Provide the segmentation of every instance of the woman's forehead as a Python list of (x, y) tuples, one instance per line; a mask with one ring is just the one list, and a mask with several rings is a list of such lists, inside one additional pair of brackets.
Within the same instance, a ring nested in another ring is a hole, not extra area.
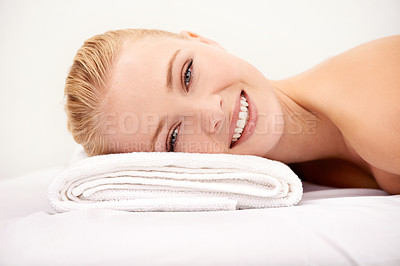
[(119, 55), (118, 61), (123, 61), (127, 59), (131, 59), (133, 57), (139, 60), (147, 60), (151, 58), (157, 58), (157, 56), (167, 56), (175, 50), (191, 44), (191, 42), (187, 40), (170, 37), (146, 37), (136, 41), (129, 41), (124, 43), (122, 47), (120, 57)]
[(110, 72), (107, 84), (108, 91), (107, 96), (107, 112), (113, 112), (117, 115), (128, 112), (157, 112), (161, 103), (168, 102), (167, 77), (168, 63), (179, 45), (179, 40), (172, 38), (165, 38), (155, 41), (150, 39), (132, 43), (131, 45), (125, 46), (122, 52)]
[(136, 42), (132, 42), (124, 45), (120, 54), (113, 66), (110, 72), (109, 79), (110, 84), (108, 85), (113, 89), (118, 88), (124, 81), (135, 82), (136, 85), (141, 85), (141, 83), (146, 83), (142, 85), (150, 86), (149, 83), (158, 82), (162, 79), (161, 74), (166, 71), (170, 58), (178, 48), (182, 48), (186, 43), (182, 40), (169, 37), (167, 38), (148, 38)]

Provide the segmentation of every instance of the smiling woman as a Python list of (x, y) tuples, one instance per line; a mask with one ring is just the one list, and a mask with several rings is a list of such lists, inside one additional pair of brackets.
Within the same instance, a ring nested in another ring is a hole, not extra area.
[[(242, 154), (254, 154), (263, 156), (273, 138), (264, 138), (262, 134), (253, 134), (260, 139), (253, 139), (251, 145), (232, 145), (235, 126), (243, 130), (243, 138), (248, 138), (254, 131), (254, 125), (250, 133), (245, 126), (246, 113), (239, 112), (239, 103), (254, 106), (254, 115), (256, 112), (253, 97), (268, 103), (262, 110), (267, 114), (281, 115), (281, 111), (272, 89), (259, 72), (247, 63), (230, 54), (214, 43), (202, 37), (185, 32), (181, 34), (187, 39), (153, 37), (123, 44), (119, 56), (110, 70), (107, 82), (107, 103), (105, 113), (112, 114), (117, 121), (126, 114), (138, 115), (139, 126), (137, 131), (132, 134), (124, 134), (128, 121), (113, 123), (117, 127), (106, 127), (103, 132), (107, 137), (107, 144), (112, 152), (124, 152), (137, 151), (130, 143), (140, 143), (141, 151), (170, 151), (193, 152), (228, 152)], [(262, 124), (269, 124), (268, 116), (252, 118), (262, 121)], [(259, 149), (255, 149), (256, 143), (264, 145)], [(237, 144), (242, 140), (235, 133)], [(267, 94), (259, 88), (269, 88)], [(251, 106), (248, 114), (253, 117)], [(246, 91), (254, 93), (251, 97)], [(219, 145), (209, 145), (216, 142)], [(108, 134), (110, 129), (113, 134)]]
[[(400, 70), (400, 36), (394, 36), (367, 43), (328, 60), (307, 71), (287, 79), (278, 81), (268, 80), (251, 64), (229, 53), (214, 41), (190, 32), (183, 32), (179, 34), (152, 30), (118, 30), (96, 36), (88, 40), (78, 52), (66, 82), (67, 110), (69, 127), (76, 141), (83, 145), (88, 155), (142, 151), (221, 153), (256, 155), (290, 164), (299, 175), (316, 183), (350, 187), (380, 187), (391, 193), (400, 193), (400, 107), (400, 78), (397, 74)], [(328, 166), (334, 178), (330, 178), (325, 172)]]

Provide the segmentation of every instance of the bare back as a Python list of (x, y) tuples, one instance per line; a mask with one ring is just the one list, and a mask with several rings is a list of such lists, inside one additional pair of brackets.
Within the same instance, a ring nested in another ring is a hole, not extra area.
[[(321, 160), (293, 165), (305, 177), (313, 180), (325, 178), (319, 182), (333, 185), (350, 184), (350, 186), (376, 187), (375, 180), (379, 186), (390, 193), (400, 193), (400, 36), (392, 36), (367, 43), (327, 60), (319, 65), (291, 79), (291, 84), (297, 84), (301, 89), (293, 93), (295, 98), (307, 108), (322, 113), (332, 121), (335, 126), (339, 129), (348, 148), (348, 154), (343, 158), (335, 158), (328, 160)], [(323, 177), (329, 168), (336, 178)], [(352, 180), (347, 180), (352, 176)], [(372, 175), (375, 179), (371, 179)]]

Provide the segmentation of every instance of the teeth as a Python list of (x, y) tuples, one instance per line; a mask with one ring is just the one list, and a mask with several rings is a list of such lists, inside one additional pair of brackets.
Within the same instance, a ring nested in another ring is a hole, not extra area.
[(236, 128), (235, 131), (235, 133), (242, 133), (243, 132), (243, 128)]
[(244, 120), (239, 119), (237, 122), (237, 127), (244, 128), (244, 127), (246, 123), (246, 121)]
[(246, 99), (242, 94), (240, 102), (241, 106), (240, 107), (240, 111), (238, 115), (238, 119), (235, 130), (235, 134), (233, 135), (231, 144), (232, 144), (238, 140), (241, 136), (242, 131), (243, 133), (243, 128), (244, 128), (247, 122), (249, 116), (248, 111), (248, 104)]
[(239, 116), (238, 114), (239, 119), (241, 119), (245, 120), (247, 117), (247, 112), (239, 112)]
[(233, 139), (234, 138), (238, 139), (241, 135), (242, 134), (237, 133), (233, 135)]

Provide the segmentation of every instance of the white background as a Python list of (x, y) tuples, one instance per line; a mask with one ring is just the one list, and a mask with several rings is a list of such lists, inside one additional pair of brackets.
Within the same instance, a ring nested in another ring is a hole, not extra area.
[(211, 0), (194, 1), (184, 0), (138, 0), (120, 1), (90, 0), (44, 1), (0, 0), (0, 178), (8, 178), (45, 168), (66, 165), (77, 146), (66, 128), (66, 118), (63, 108), (63, 90), (65, 78), (75, 53), (85, 39), (108, 30), (123, 28), (155, 28), (178, 32), (182, 30), (191, 30), (217, 41), (229, 51), (256, 65), (267, 78), (276, 79), (284, 78), (305, 70), (323, 60), (364, 42), (390, 35), (400, 34), (400, 1), (393, 0), (357, 1), (342, 0), (328, 1), (281, 1), (229, 0), (225, 1)]

